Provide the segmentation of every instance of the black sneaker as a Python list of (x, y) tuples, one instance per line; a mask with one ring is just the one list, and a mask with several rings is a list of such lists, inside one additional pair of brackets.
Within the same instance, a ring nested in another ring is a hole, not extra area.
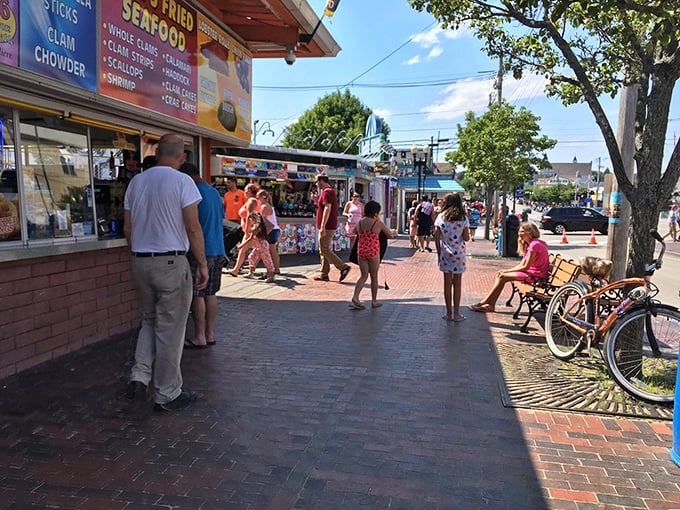
[(198, 394), (191, 390), (187, 389), (183, 389), (179, 396), (173, 400), (169, 402), (161, 404), (156, 402), (154, 406), (154, 411), (161, 412), (171, 412), (185, 407), (194, 402), (198, 399)]
[(144, 400), (146, 397), (147, 386), (143, 383), (139, 381), (133, 380), (127, 384), (125, 395), (128, 400), (133, 400), (137, 399)]

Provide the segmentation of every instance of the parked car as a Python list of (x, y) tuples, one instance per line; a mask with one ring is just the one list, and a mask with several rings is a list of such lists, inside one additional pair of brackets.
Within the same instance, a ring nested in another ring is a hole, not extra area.
[(549, 230), (556, 234), (562, 234), (565, 229), (567, 232), (590, 231), (593, 229), (603, 234), (607, 234), (608, 230), (608, 217), (595, 209), (587, 207), (553, 207), (543, 212), (540, 225), (543, 230)]

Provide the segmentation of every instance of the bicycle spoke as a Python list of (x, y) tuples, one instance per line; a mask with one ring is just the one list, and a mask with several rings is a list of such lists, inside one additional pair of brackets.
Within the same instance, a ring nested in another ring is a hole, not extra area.
[[(671, 402), (674, 398), (680, 336), (680, 314), (674, 308), (657, 305), (656, 316), (647, 313), (645, 309), (634, 310), (624, 315), (613, 327), (607, 341), (606, 354), (611, 373), (620, 385), (630, 393), (643, 399), (655, 402)], [(656, 345), (656, 350), (651, 346)]]
[[(561, 320), (567, 311), (582, 297), (586, 294), (586, 289), (580, 284), (573, 282), (559, 288), (551, 300), (546, 310), (545, 327), (546, 341), (553, 355), (560, 359), (566, 360), (571, 358), (584, 347), (581, 341), (581, 333), (577, 331)], [(580, 318), (589, 322), (591, 319), (588, 313), (588, 307), (584, 304), (579, 304), (572, 313)]]

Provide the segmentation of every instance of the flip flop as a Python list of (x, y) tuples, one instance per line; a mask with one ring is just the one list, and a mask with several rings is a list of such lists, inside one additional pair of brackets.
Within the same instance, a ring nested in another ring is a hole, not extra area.
[(484, 304), (474, 304), (476, 305), (472, 305), (468, 308), (476, 312), (485, 313), (491, 313), (495, 310), (491, 310), (488, 305)]
[(371, 304), (372, 308), (378, 308), (382, 306), (382, 303), (378, 303), (374, 304)]
[(349, 306), (350, 309), (355, 310), (363, 310), (365, 309), (365, 305), (362, 303), (351, 302)]
[(215, 345), (216, 343), (216, 341), (211, 341), (213, 342), (207, 342), (207, 344), (205, 345), (212, 346), (210, 345)]
[(453, 319), (451, 320), (455, 323), (458, 323), (463, 321), (467, 319), (466, 318), (465, 316), (459, 316), (461, 317), (457, 319)]
[(441, 319), (446, 321), (449, 322), (453, 322), (453, 319), (449, 317), (448, 318), (445, 314), (445, 316), (442, 316)]
[(189, 339), (185, 339), (184, 345), (184, 349), (203, 349), (207, 348), (207, 345), (203, 345), (194, 343), (193, 340)]

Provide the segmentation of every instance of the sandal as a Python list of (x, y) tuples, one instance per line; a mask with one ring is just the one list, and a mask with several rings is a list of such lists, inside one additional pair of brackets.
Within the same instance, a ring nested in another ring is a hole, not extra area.
[(353, 299), (349, 306), (350, 309), (353, 310), (363, 310), (366, 308), (364, 304), (360, 302), (355, 302)]
[(474, 311), (476, 312), (485, 313), (490, 313), (495, 312), (495, 309), (493, 309), (487, 304), (482, 304), (478, 303), (478, 304), (471, 305), (469, 308)]

